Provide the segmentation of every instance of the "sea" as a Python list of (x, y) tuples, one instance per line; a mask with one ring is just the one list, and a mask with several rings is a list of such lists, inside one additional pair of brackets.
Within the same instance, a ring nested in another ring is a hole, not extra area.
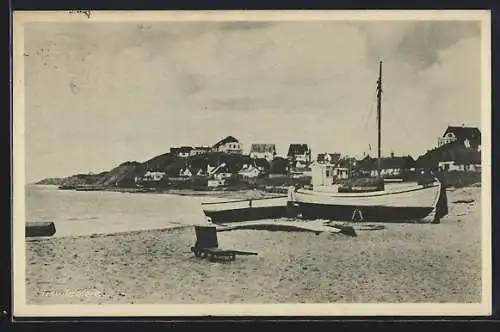
[(153, 193), (128, 193), (105, 191), (85, 191), (59, 190), (57, 186), (37, 185), (27, 185), (25, 192), (25, 204), (26, 222), (53, 221), (56, 226), (56, 236), (68, 236), (111, 233), (175, 227), (186, 225), (195, 225), (206, 224), (206, 219), (201, 208), (201, 202), (208, 201), (206, 197), (187, 196)]

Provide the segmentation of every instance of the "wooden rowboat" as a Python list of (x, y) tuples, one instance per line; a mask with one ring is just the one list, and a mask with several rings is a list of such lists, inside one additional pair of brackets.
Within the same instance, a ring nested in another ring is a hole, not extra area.
[(202, 209), (208, 220), (214, 223), (223, 223), (245, 221), (265, 219), (280, 218), (287, 216), (287, 196), (280, 196), (280, 197), (249, 199), (202, 203)]

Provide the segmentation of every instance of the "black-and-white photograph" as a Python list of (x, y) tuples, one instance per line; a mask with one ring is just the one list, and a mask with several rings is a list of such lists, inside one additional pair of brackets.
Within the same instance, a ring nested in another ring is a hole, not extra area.
[(108, 313), (135, 314), (148, 307), (146, 315), (249, 314), (395, 315), (470, 315), (491, 313), (490, 80), (490, 15), (488, 11), (310, 12), (279, 11), (261, 12), (130, 12), (62, 11), (14, 13), (14, 97), (13, 101), (14, 211), (14, 290), (16, 315), (88, 315)]

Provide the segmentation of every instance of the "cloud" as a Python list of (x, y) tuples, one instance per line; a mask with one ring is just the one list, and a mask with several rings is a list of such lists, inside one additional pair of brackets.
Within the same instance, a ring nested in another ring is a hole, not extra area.
[(28, 173), (47, 177), (57, 171), (70, 174), (75, 171), (104, 170), (125, 160), (145, 160), (178, 144), (211, 144), (230, 133), (248, 144), (256, 141), (275, 143), (283, 154), (290, 142), (303, 142), (311, 145), (314, 153), (328, 151), (352, 154), (363, 152), (376, 139), (374, 105), (379, 56), (384, 58), (383, 133), (383, 152), (420, 153), (433, 145), (445, 126), (456, 121), (479, 125), (480, 59), (478, 30), (474, 22), (325, 22), (317, 22), (230, 22), (221, 22), (58, 24), (39, 23), (26, 29), (26, 50), (31, 56), (25, 57), (26, 91), (26, 140), (29, 166)]
[(395, 22), (375, 22), (363, 23), (357, 25), (362, 31), (366, 39), (367, 51), (367, 58), (371, 58), (382, 57), (387, 60), (391, 61), (399, 59), (406, 62), (416, 69), (421, 70), (427, 69), (440, 61), (439, 56), (439, 52), (454, 45), (461, 40), (470, 37), (480, 35), (480, 21), (397, 21)]

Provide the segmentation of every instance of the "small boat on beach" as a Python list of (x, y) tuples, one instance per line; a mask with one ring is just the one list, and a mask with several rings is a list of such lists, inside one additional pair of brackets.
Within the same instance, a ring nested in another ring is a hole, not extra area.
[(299, 214), (305, 219), (326, 219), (342, 221), (361, 220), (373, 222), (394, 222), (419, 221), (439, 223), (441, 217), (448, 214), (445, 188), (433, 174), (422, 182), (387, 185), (381, 175), (381, 124), (382, 62), (379, 62), (379, 77), (377, 83), (377, 111), (378, 143), (377, 178), (349, 179), (347, 184), (324, 186), (310, 190), (302, 189), (289, 193), (289, 201), (295, 205)]
[(206, 202), (201, 204), (203, 212), (212, 223), (228, 223), (246, 221), (279, 218), (285, 217), (287, 214), (287, 206), (288, 196), (278, 196), (280, 197), (275, 197), (251, 199), (247, 199), (213, 202)]

